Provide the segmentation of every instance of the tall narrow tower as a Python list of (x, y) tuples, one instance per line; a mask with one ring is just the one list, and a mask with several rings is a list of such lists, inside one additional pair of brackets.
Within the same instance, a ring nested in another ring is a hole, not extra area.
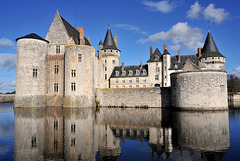
[(100, 71), (101, 72), (100, 81), (100, 88), (109, 88), (109, 79), (115, 66), (117, 66), (119, 65), (120, 51), (117, 47), (117, 36), (115, 35), (113, 40), (113, 37), (109, 26), (104, 40), (104, 41), (102, 45), (99, 45), (99, 58), (102, 63)]

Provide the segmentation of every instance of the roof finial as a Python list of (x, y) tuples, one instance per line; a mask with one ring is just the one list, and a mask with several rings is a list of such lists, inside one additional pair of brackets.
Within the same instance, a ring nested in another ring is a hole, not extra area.
[(110, 29), (110, 22), (108, 22), (108, 29)]

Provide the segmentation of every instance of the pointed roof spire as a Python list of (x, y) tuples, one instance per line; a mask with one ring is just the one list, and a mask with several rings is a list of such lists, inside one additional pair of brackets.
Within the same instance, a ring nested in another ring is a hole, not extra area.
[(103, 45), (102, 40), (100, 40), (99, 45)]
[(117, 48), (113, 38), (110, 28), (110, 26), (108, 26), (108, 28), (104, 41), (103, 45), (103, 49), (111, 49), (120, 50), (118, 49)]
[(203, 58), (210, 57), (224, 57), (219, 51), (210, 32), (209, 31), (203, 47), (202, 52), (202, 56)]

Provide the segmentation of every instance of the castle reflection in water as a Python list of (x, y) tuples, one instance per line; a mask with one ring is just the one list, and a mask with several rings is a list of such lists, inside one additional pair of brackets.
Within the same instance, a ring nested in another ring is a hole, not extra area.
[(167, 160), (170, 158), (175, 159), (182, 157), (199, 157), (199, 159), (221, 159), (226, 151), (230, 147), (229, 138), (229, 128), (228, 111), (214, 112), (173, 112), (157, 108), (140, 109), (130, 108), (101, 108), (100, 111), (96, 111), (91, 108), (76, 108), (72, 109), (60, 108), (14, 108), (15, 120), (15, 131), (14, 154), (14, 160), (94, 160), (99, 157), (99, 160), (118, 160), (122, 152), (120, 145), (130, 140), (135, 140), (141, 142), (147, 142), (152, 152), (148, 155), (152, 157), (162, 157)]

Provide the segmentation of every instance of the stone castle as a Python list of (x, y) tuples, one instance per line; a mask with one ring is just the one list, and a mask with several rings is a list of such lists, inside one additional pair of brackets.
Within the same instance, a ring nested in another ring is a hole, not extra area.
[(53, 106), (76, 107), (90, 107), (99, 104), (103, 106), (160, 107), (172, 106), (185, 109), (225, 109), (228, 107), (227, 100), (227, 78), (225, 68), (225, 57), (218, 50), (213, 38), (209, 31), (203, 48), (198, 48), (197, 54), (187, 55), (180, 55), (180, 50), (176, 56), (171, 56), (167, 49), (166, 44), (163, 45), (163, 55), (158, 48), (154, 52), (150, 46), (150, 57), (146, 64), (126, 66), (123, 64), (119, 66), (120, 51), (117, 46), (117, 35), (113, 37), (109, 26), (104, 41), (99, 41), (98, 52), (97, 56), (94, 46), (93, 48), (88, 37), (84, 37), (84, 28), (75, 28), (64, 19), (57, 11), (45, 39), (34, 33), (16, 39), (17, 43), (16, 95), (15, 102), (15, 107), (38, 107)]

